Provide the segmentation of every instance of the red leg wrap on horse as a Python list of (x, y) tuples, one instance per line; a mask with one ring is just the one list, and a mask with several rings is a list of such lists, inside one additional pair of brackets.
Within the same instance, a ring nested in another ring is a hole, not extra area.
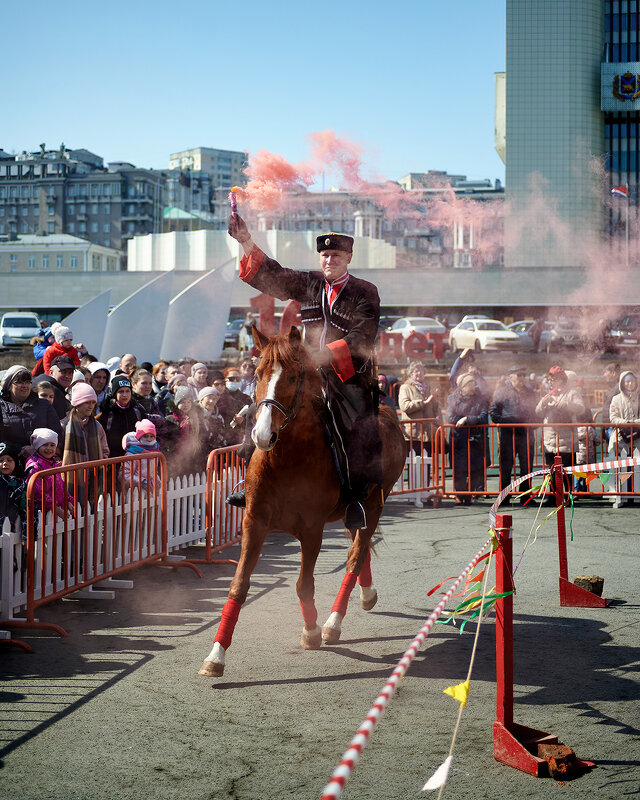
[(350, 595), (356, 583), (356, 576), (354, 572), (347, 572), (343, 580), (338, 594), (331, 610), (333, 612), (338, 612), (343, 617), (345, 616)]
[(367, 552), (364, 563), (358, 577), (358, 581), (359, 585), (364, 587), (368, 587), (372, 585), (371, 562), (371, 554), (368, 550)]
[(214, 641), (220, 643), (225, 650), (228, 649), (231, 644), (233, 634), (242, 605), (233, 599), (229, 598), (224, 605), (222, 612), (221, 619)]
[(315, 627), (317, 622), (317, 612), (314, 600), (306, 601), (300, 600), (300, 604), (304, 623), (306, 628), (310, 629)]

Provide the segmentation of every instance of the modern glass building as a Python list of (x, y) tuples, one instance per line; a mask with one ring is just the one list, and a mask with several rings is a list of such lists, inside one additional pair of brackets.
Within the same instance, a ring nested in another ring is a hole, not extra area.
[[(631, 262), (638, 260), (633, 237), (640, 173), (638, 138), (640, 134), (640, 12), (638, 0), (507, 0), (506, 143), (506, 194), (509, 211), (505, 220), (505, 265), (509, 267), (550, 266), (585, 266), (591, 252), (602, 252), (602, 244), (609, 239), (612, 264), (622, 266), (630, 254), (625, 245), (631, 230)], [(618, 186), (624, 189), (615, 198), (610, 191)]]

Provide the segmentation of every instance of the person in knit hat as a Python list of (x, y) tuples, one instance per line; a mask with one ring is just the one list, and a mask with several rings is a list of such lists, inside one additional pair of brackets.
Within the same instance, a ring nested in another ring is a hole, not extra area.
[(62, 426), (65, 433), (62, 465), (67, 465), (108, 458), (110, 453), (107, 439), (104, 429), (95, 419), (95, 412), (97, 405), (97, 396), (93, 387), (86, 383), (81, 382), (74, 385), (71, 391), (70, 398), (72, 409), (62, 422)]
[(162, 390), (158, 399), (158, 405), (162, 414), (166, 416), (175, 410), (175, 400), (174, 395), (177, 389), (181, 386), (189, 388), (193, 400), (193, 394), (187, 382), (187, 378), (181, 373), (177, 372), (169, 378), (166, 385)]
[[(73, 514), (73, 498), (66, 490), (62, 473), (57, 473), (35, 481), (34, 492), (36, 502), (39, 508), (45, 513), (53, 511), (57, 517), (64, 518)], [(56, 432), (47, 428), (36, 428), (31, 435), (30, 440), (35, 452), (28, 459), (25, 466), (25, 475), (27, 480), (37, 472), (61, 466), (61, 462), (56, 456), (58, 441), (58, 436)]]
[(65, 355), (71, 359), (76, 368), (80, 366), (80, 359), (76, 347), (73, 346), (73, 332), (67, 327), (60, 325), (54, 331), (55, 342), (44, 352), (42, 365), (45, 373), (50, 375), (49, 370), (52, 361), (56, 356)]
[(132, 385), (128, 376), (124, 374), (116, 374), (112, 379), (110, 393), (102, 404), (100, 413), (97, 418), (104, 429), (106, 434), (111, 457), (123, 455), (122, 439), (125, 434), (134, 430), (136, 423), (147, 416), (143, 407), (132, 398)]
[(18, 448), (10, 443), (0, 441), (0, 532), (2, 530), (5, 519), (8, 518), (12, 531), (20, 531), (22, 538), (26, 538), (26, 484), (22, 475), (22, 470)]
[[(454, 426), (451, 430), (451, 445), (454, 486), (455, 492), (481, 492), (485, 486), (485, 469), (487, 454), (487, 434), (485, 426), (488, 422), (488, 399), (478, 388), (475, 375), (465, 371), (457, 377), (455, 391), (447, 397), (446, 414), (446, 421)], [(471, 494), (464, 494), (456, 500), (465, 504), (471, 503)]]
[(201, 461), (202, 449), (201, 445), (202, 409), (193, 402), (191, 387), (178, 385), (175, 391), (174, 398), (175, 410), (166, 417), (169, 426), (177, 430), (177, 437), (173, 440), (172, 452), (168, 454), (171, 474), (176, 475), (199, 472), (203, 467)]
[(197, 362), (191, 366), (191, 375), (187, 380), (188, 384), (194, 389), (196, 400), (199, 391), (208, 385), (208, 371), (206, 365), (201, 362)]
[(97, 398), (98, 408), (101, 406), (108, 392), (108, 385), (110, 378), (110, 372), (107, 364), (97, 361), (90, 364), (88, 368), (90, 375), (88, 382), (96, 392)]
[(208, 454), (213, 450), (228, 445), (228, 430), (222, 417), (217, 408), (217, 404), (219, 397), (219, 392), (214, 386), (207, 386), (198, 392), (198, 404), (203, 409), (202, 418), (202, 434), (201, 439), (204, 457), (208, 459)]
[[(158, 462), (146, 459), (125, 461), (123, 465), (123, 486), (125, 490), (132, 487), (140, 489), (148, 489), (150, 484), (157, 492), (161, 485)], [(149, 419), (143, 419), (136, 423), (135, 430), (124, 435), (122, 445), (126, 455), (136, 455), (142, 453), (159, 451), (159, 446), (156, 439), (156, 427)]]
[(33, 453), (29, 437), (34, 428), (47, 427), (61, 434), (60, 419), (53, 406), (46, 399), (40, 399), (32, 387), (32, 377), (30, 372), (24, 365), (12, 365), (4, 374), (0, 382), (0, 429), (3, 440), (17, 447), (25, 459)]

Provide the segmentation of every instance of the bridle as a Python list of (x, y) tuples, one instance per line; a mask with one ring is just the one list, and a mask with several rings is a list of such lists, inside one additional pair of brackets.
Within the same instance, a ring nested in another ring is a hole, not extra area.
[(306, 374), (306, 370), (303, 366), (299, 372), (295, 391), (290, 406), (287, 408), (277, 400), (268, 398), (263, 399), (258, 405), (258, 409), (262, 406), (272, 406), (284, 415), (284, 421), (280, 427), (280, 431), (284, 429), (290, 421), (294, 419), (298, 411), (299, 403)]

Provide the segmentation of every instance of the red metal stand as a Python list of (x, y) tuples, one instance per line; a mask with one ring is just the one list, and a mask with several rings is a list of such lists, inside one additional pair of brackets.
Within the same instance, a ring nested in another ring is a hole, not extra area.
[[(494, 739), (494, 758), (502, 763), (538, 777), (548, 777), (548, 763), (535, 755), (538, 744), (558, 744), (558, 738), (545, 732), (515, 723), (513, 719), (513, 595), (497, 600), (496, 607), (496, 668), (497, 702), (496, 720), (493, 727)], [(511, 515), (496, 515), (496, 524), (499, 546), (496, 552), (496, 594), (513, 590), (512, 565)]]
[(560, 570), (559, 581), (559, 587), (560, 605), (567, 607), (606, 607), (611, 601), (599, 596), (568, 580), (568, 564), (566, 542), (566, 531), (564, 507), (562, 460), (560, 456), (556, 454), (552, 468), (552, 483), (555, 495), (556, 505), (558, 509), (557, 516), (559, 566)]

